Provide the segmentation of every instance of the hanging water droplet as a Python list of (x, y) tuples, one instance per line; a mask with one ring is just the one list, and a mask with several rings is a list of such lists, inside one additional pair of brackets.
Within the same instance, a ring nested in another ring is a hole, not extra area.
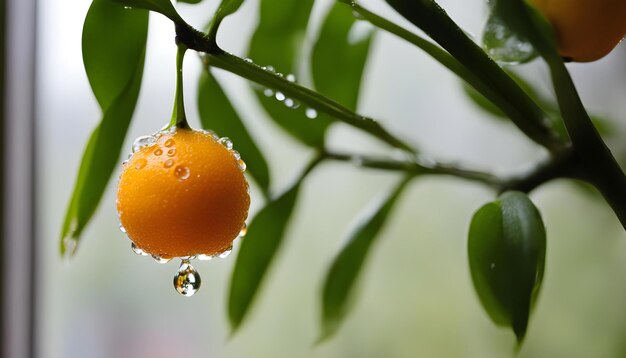
[(196, 255), (196, 258), (201, 261), (208, 261), (213, 259), (215, 257), (211, 255), (202, 254), (198, 254), (200, 255)]
[(231, 253), (233, 248), (232, 245), (225, 250), (218, 254), (217, 253), (217, 257), (222, 258), (224, 258), (228, 257)]
[(167, 139), (164, 144), (166, 148), (167, 147), (172, 147), (175, 143), (175, 141), (174, 140), (170, 138), (171, 139)]
[(191, 296), (197, 292), (200, 287), (201, 283), (201, 279), (198, 273), (188, 260), (182, 260), (181, 264), (174, 278), (173, 283), (175, 288), (177, 292), (187, 297)]
[(289, 74), (284, 78), (290, 82), (295, 82), (296, 80), (296, 79), (295, 75), (290, 73), (291, 74)]
[(188, 179), (190, 175), (190, 171), (188, 167), (180, 165), (176, 167), (174, 171), (174, 174), (180, 181)]
[(143, 256), (148, 256), (149, 254), (144, 251), (140, 248), (133, 242), (131, 244), (131, 249), (135, 254)]
[(276, 92), (275, 96), (276, 100), (280, 101), (284, 101), (286, 98), (286, 96), (281, 92)]
[(140, 158), (136, 161), (135, 168), (135, 169), (139, 170), (143, 168), (147, 165), (147, 160), (144, 158)]
[(141, 136), (137, 138), (134, 140), (132, 148), (133, 153), (134, 153), (140, 150), (141, 148), (152, 145), (156, 142), (156, 139), (152, 136)]
[(119, 229), (122, 233), (126, 234), (126, 230), (121, 223), (120, 225), (119, 223)]
[(174, 148), (170, 149), (167, 152), (167, 156), (171, 157), (175, 155), (176, 151), (176, 149)]
[(219, 143), (223, 145), (226, 149), (231, 150), (232, 150), (233, 146), (233, 144), (231, 140), (227, 137), (223, 137), (219, 139)]
[(242, 227), (238, 236), (241, 237), (245, 237), (247, 234), (248, 228), (246, 223), (244, 221), (244, 223)]
[(267, 88), (263, 90), (263, 94), (267, 97), (272, 97), (274, 95), (274, 91), (271, 89)]
[(152, 257), (154, 260), (156, 262), (160, 264), (165, 264), (172, 260), (172, 258), (164, 258), (157, 255), (152, 255)]
[(65, 254), (67, 257), (71, 256), (76, 252), (77, 246), (77, 241), (74, 239), (70, 237), (66, 237), (63, 241), (63, 245), (65, 249)]
[(154, 155), (159, 156), (163, 154), (163, 150), (159, 148), (158, 148), (154, 151)]
[(164, 168), (169, 168), (173, 166), (174, 164), (174, 160), (170, 159), (167, 159), (164, 163)]
[(318, 114), (316, 110), (312, 108), (307, 108), (305, 112), (305, 116), (310, 119), (314, 119), (317, 118)]

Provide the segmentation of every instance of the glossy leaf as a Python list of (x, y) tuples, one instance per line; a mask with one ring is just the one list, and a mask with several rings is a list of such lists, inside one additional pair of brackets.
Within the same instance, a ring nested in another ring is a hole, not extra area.
[(228, 302), (228, 312), (231, 328), (234, 333), (243, 322), (249, 310), (267, 272), (284, 238), (285, 232), (294, 209), (302, 181), (302, 177), (287, 190), (277, 198), (269, 202), (254, 218), (248, 226), (248, 233), (241, 243), (231, 280)]
[(387, 195), (361, 218), (356, 226), (349, 235), (345, 245), (334, 259), (326, 276), (322, 293), (322, 329), (319, 341), (323, 341), (335, 333), (349, 310), (356, 283), (369, 253), (399, 197), (402, 191), (409, 182), (410, 176), (402, 181), (392, 192)]
[(208, 70), (201, 75), (198, 94), (198, 107), (202, 126), (206, 129), (213, 130), (220, 135), (228, 137), (234, 141), (235, 147), (240, 153), (247, 166), (247, 170), (253, 177), (259, 186), (267, 193), (270, 185), (270, 178), (268, 166), (264, 157), (246, 128), (237, 112), (233, 107), (230, 101), (217, 81)]
[(144, 9), (156, 12), (161, 14), (165, 16), (176, 23), (185, 24), (185, 22), (178, 13), (173, 5), (170, 0), (107, 0), (117, 2), (128, 7)]
[(83, 30), (83, 59), (90, 84), (103, 113), (102, 120), (92, 134), (85, 150), (72, 196), (65, 218), (61, 234), (61, 251), (65, 253), (65, 238), (76, 242), (96, 209), (119, 158), (122, 146), (137, 100), (142, 78), (148, 23), (148, 13), (143, 10), (128, 10), (107, 0), (96, 0), (92, 4), (87, 15)]
[(500, 63), (513, 64), (519, 64), (528, 62), (536, 58), (537, 54), (533, 47), (528, 41), (509, 29), (505, 21), (499, 17), (496, 13), (492, 13), (488, 20), (484, 30), (482, 40), (485, 51), (489, 54), (491, 58)]
[(541, 286), (544, 271), (546, 244), (546, 233), (540, 214), (528, 197), (522, 192), (507, 192), (494, 202), (487, 204), (477, 211), (472, 220), (469, 232), (468, 248), (469, 262), (473, 283), (481, 303), (494, 323), (501, 326), (511, 327), (521, 344), (526, 332), (529, 318)]
[(201, 0), (177, 0), (178, 2), (192, 4), (197, 4), (203, 1)]
[[(267, 68), (271, 66), (275, 71), (285, 75), (292, 74), (297, 74), (300, 63), (296, 61), (302, 49), (305, 38), (307, 25), (313, 2), (312, 0), (262, 0), (260, 6), (260, 20), (259, 25), (250, 43), (249, 57), (256, 63)], [(318, 147), (323, 144), (325, 132), (331, 121), (325, 118), (318, 118), (314, 120), (307, 119), (303, 107), (296, 109), (287, 107), (284, 102), (278, 101), (273, 93), (268, 97), (264, 95), (264, 89), (258, 88), (256, 92), (258, 99), (269, 115), (276, 123), (293, 136), (308, 145)], [(277, 96), (281, 98), (282, 93)]]
[(350, 7), (336, 1), (325, 19), (319, 36), (313, 48), (311, 60), (312, 72), (315, 88), (321, 93), (335, 100), (353, 110), (357, 109), (361, 81), (374, 32), (373, 26), (368, 22), (359, 20), (353, 15)]

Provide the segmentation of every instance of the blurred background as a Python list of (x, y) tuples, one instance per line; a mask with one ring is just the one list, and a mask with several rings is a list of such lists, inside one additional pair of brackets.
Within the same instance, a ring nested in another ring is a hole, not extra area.
[[(483, 187), (454, 178), (426, 177), (414, 181), (396, 208), (362, 273), (356, 305), (337, 335), (319, 347), (312, 345), (319, 333), (319, 297), (323, 276), (356, 215), (399, 180), (398, 174), (356, 168), (348, 163), (325, 163), (307, 179), (283, 247), (243, 328), (230, 338), (225, 299), (238, 245), (228, 259), (193, 263), (203, 279), (203, 287), (193, 298), (180, 297), (171, 286), (177, 263), (161, 265), (131, 252), (129, 240), (119, 230), (112, 182), (73, 259), (65, 261), (58, 252), (58, 237), (85, 143), (100, 118), (100, 110), (92, 94), (81, 62), (81, 27), (91, 1), (37, 1), (35, 73), (35, 223), (34, 355), (48, 358), (179, 357), (514, 357), (515, 338), (511, 332), (493, 326), (473, 292), (466, 255), (466, 234), (472, 213), (494, 195)], [(585, 191), (567, 181), (556, 181), (537, 189), (531, 196), (543, 215), (549, 238), (544, 286), (519, 357), (626, 357), (626, 234), (617, 219), (595, 192)], [(464, 95), (456, 78), (420, 51), (383, 32), (377, 34), (364, 76), (359, 112), (379, 119), (388, 129), (415, 144), (428, 156), (506, 175), (519, 173), (546, 157), (546, 153), (521, 135), (512, 124), (492, 119), (478, 109)], [(169, 19), (151, 13), (144, 79), (140, 97), (125, 148), (129, 151), (134, 137), (155, 132), (169, 120), (174, 97), (175, 73), (174, 29)], [(613, 121), (613, 132), (607, 139), (616, 156), (625, 159), (626, 115), (626, 45), (621, 45), (606, 58), (591, 64), (569, 65), (587, 108)], [(265, 115), (246, 81), (221, 71), (218, 75), (268, 159), (276, 192), (287, 186), (311, 156), (312, 152), (289, 137)], [(244, 57), (257, 20), (258, 0), (247, 0), (239, 12), (224, 21), (218, 41), (225, 50)], [(488, 13), (483, 0), (443, 0), (439, 2), (468, 33), (479, 38)], [(329, 133), (330, 147), (350, 151), (390, 154), (389, 148), (343, 125), (334, 125)], [(187, 115), (197, 127), (196, 88), (202, 62), (190, 52), (185, 61)], [(206, 0), (199, 5), (178, 4), (182, 16), (195, 27), (202, 28), (219, 2)], [(550, 93), (548, 72), (539, 60), (521, 70), (546, 93)], [(367, 0), (363, 4), (405, 26), (414, 29), (380, 0)], [(332, 1), (317, 0), (312, 21), (311, 38)], [(259, 190), (252, 185), (252, 216), (263, 204)], [(5, 242), (24, 239), (5, 230)], [(5, 199), (6, 210), (11, 212), (18, 199)], [(5, 141), (10, 153), (20, 145)], [(19, 281), (30, 280), (13, 271)], [(5, 156), (10, 168), (16, 162)]]

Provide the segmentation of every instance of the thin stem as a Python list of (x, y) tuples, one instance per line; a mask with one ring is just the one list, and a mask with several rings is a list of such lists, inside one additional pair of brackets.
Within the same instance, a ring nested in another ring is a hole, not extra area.
[(207, 65), (223, 69), (260, 84), (278, 90), (303, 103), (324, 112), (340, 121), (364, 131), (393, 146), (410, 152), (415, 154), (415, 149), (405, 142), (399, 139), (387, 131), (374, 119), (357, 114), (339, 103), (312, 90), (295, 83), (264, 69), (253, 63), (250, 63), (236, 56), (224, 52), (206, 53)]
[(481, 79), (495, 96), (500, 97), (495, 103), (503, 106), (503, 110), (510, 118), (529, 138), (553, 152), (562, 150), (564, 145), (546, 121), (546, 116), (538, 105), (520, 88), (518, 84), (475, 43), (464, 32), (446, 13), (437, 3), (431, 0), (402, 1), (398, 0), (386, 0), (395, 10), (426, 33), (476, 76)]
[(488, 173), (466, 169), (447, 164), (413, 161), (405, 161), (354, 154), (325, 151), (325, 157), (332, 160), (349, 162), (359, 167), (395, 171), (401, 171), (417, 175), (440, 175), (453, 176), (480, 183), (497, 190), (502, 186), (503, 180), (496, 176)]
[(176, 84), (175, 99), (172, 116), (169, 124), (167, 128), (170, 128), (174, 126), (179, 129), (190, 128), (187, 120), (184, 106), (183, 83), (183, 62), (185, 53), (187, 49), (186, 45), (182, 43), (177, 43), (176, 70)]

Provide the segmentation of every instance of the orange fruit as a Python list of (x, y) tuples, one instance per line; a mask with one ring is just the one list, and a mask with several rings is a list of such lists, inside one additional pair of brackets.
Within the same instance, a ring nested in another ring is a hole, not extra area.
[(594, 61), (607, 55), (626, 35), (626, 0), (530, 0), (552, 24), (555, 29), (561, 56), (580, 62)]
[(153, 137), (143, 137), (143, 146), (137, 144), (133, 154), (124, 165), (119, 180), (117, 194), (117, 208), (120, 222), (128, 236), (138, 248), (149, 254), (164, 258), (192, 256), (201, 254), (212, 256), (229, 249), (245, 224), (250, 202), (247, 182), (243, 173), (245, 166), (227, 138), (220, 139), (212, 133), (185, 129), (179, 129), (172, 133), (157, 134)]

